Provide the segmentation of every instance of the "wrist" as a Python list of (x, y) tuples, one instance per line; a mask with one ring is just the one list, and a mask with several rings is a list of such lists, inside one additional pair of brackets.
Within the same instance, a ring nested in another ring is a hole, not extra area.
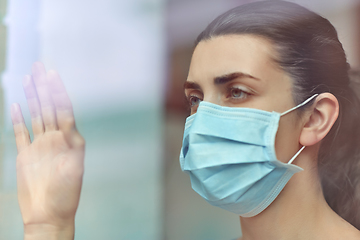
[(24, 240), (73, 240), (74, 238), (74, 234), (75, 228), (74, 223), (73, 223), (61, 226), (57, 226), (50, 224), (38, 224), (24, 225)]

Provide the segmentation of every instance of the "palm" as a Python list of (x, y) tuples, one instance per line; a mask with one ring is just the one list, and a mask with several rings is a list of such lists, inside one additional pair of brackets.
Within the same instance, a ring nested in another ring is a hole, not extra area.
[(34, 84), (28, 76), (24, 81), (24, 88), (32, 118), (32, 123), (35, 139), (31, 142), (18, 105), (14, 105), (12, 109), (12, 117), (18, 150), (17, 167), (18, 198), (25, 226), (26, 225), (45, 224), (60, 225), (68, 221), (73, 221), (79, 201), (83, 175), (84, 141), (75, 128), (71, 104), (59, 77), (54, 72), (47, 76), (48, 80), (41, 80), (44, 76), (43, 64), (35, 63), (33, 69)]
[(74, 192), (80, 193), (82, 173), (78, 169), (82, 166), (76, 166), (77, 159), (81, 153), (69, 148), (62, 134), (57, 131), (52, 133), (46, 133), (40, 138), (35, 140), (30, 146), (20, 153), (17, 159), (17, 171), (19, 194), (19, 201), (24, 218), (28, 215), (29, 219), (24, 219), (24, 222), (32, 221), (40, 223), (44, 222), (48, 219), (54, 219), (61, 218), (65, 220), (75, 214), (79, 195), (73, 195)]

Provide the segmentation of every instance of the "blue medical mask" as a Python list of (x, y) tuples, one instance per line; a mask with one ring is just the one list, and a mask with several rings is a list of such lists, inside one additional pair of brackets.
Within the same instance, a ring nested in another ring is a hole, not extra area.
[(209, 203), (244, 217), (251, 217), (260, 213), (272, 203), (282, 190), (293, 175), (303, 169), (290, 163), (300, 154), (304, 147), (299, 150), (287, 164), (277, 160), (275, 149), (275, 138), (278, 128), (280, 117), (306, 104), (318, 95), (318, 93), (301, 104), (281, 114), (276, 112), (269, 112), (257, 109), (224, 107), (207, 102), (201, 102), (196, 113), (187, 118), (184, 131), (183, 144), (180, 155), (180, 163), (182, 171), (189, 172), (192, 188)]

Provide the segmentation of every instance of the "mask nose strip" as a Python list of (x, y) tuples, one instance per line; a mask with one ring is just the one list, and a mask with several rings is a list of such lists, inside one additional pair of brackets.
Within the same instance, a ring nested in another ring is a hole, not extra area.
[(289, 160), (288, 164), (292, 164), (292, 163), (300, 153), (304, 150), (305, 146), (304, 146)]

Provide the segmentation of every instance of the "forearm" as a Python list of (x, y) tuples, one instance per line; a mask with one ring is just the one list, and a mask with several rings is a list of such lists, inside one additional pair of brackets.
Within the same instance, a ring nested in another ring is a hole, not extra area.
[(73, 223), (66, 226), (59, 227), (57, 226), (43, 224), (39, 225), (34, 225), (24, 226), (24, 240), (73, 240), (74, 238), (74, 232), (75, 228)]

